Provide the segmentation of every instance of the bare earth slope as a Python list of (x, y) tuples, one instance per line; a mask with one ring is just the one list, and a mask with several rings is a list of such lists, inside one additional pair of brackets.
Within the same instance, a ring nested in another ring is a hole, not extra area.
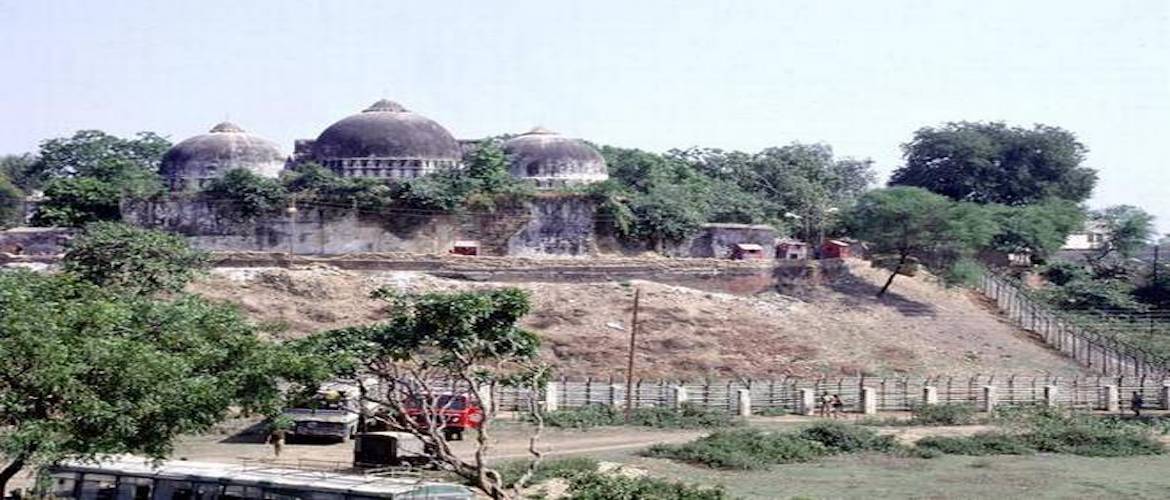
[(850, 275), (823, 287), (811, 287), (798, 298), (771, 292), (748, 297), (714, 293), (651, 282), (553, 283), (487, 283), (444, 279), (417, 272), (354, 272), (325, 267), (298, 269), (220, 269), (192, 287), (197, 294), (238, 303), (251, 318), (276, 330), (276, 337), (295, 337), (326, 329), (376, 321), (384, 315), (384, 303), (367, 298), (370, 291), (383, 286), (414, 292), (513, 286), (530, 291), (535, 307), (524, 324), (544, 336), (544, 357), (566, 375), (603, 377), (623, 375), (634, 287), (642, 289), (641, 329), (637, 361), (639, 376), (664, 378), (797, 376), (873, 374), (877, 375), (1042, 374), (1079, 374), (1077, 366), (994, 316), (969, 291), (944, 289), (924, 278), (899, 277), (885, 299), (872, 297), (886, 274), (856, 261), (850, 264)]

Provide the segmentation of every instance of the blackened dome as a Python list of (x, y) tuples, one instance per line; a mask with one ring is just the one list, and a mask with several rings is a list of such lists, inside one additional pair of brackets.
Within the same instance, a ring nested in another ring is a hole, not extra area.
[(514, 177), (533, 180), (541, 187), (555, 187), (570, 184), (579, 184), (603, 181), (608, 178), (608, 170), (604, 159), (598, 151), (581, 140), (569, 138), (542, 127), (536, 127), (528, 132), (505, 141), (502, 147), (509, 160), (510, 171)]
[(409, 111), (399, 104), (388, 100), (380, 100), (360, 113), (344, 118), (325, 129), (313, 144), (313, 155), (320, 160), (352, 158), (380, 158), (460, 161), (461, 157), (460, 145), (447, 130), (432, 120)]
[(197, 135), (175, 144), (165, 153), (161, 162), (160, 173), (175, 188), (179, 189), (193, 185), (197, 186), (232, 169), (243, 168), (263, 177), (277, 177), (283, 168), (286, 157), (274, 142), (246, 132), (235, 124), (224, 122), (216, 125), (206, 134)]

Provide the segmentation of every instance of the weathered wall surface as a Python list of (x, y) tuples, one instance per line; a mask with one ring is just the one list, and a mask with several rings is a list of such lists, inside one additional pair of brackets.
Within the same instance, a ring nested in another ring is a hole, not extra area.
[(582, 197), (563, 196), (559, 197), (539, 197), (521, 207), (505, 208), (492, 213), (456, 214), (420, 214), (407, 211), (375, 212), (303, 204), (294, 215), (278, 214), (247, 218), (237, 216), (220, 204), (201, 199), (177, 198), (153, 202), (129, 203), (122, 208), (124, 217), (129, 223), (184, 234), (198, 247), (213, 251), (289, 252), (305, 255), (334, 255), (365, 252), (447, 253), (455, 241), (472, 240), (480, 243), (482, 254), (489, 255), (580, 256), (591, 254), (594, 247), (592, 234), (595, 206)]
[(733, 247), (737, 244), (748, 243), (757, 244), (763, 247), (765, 259), (772, 259), (776, 256), (774, 246), (779, 232), (770, 225), (731, 224), (727, 223), (710, 223), (703, 225), (697, 233), (683, 241), (665, 244), (656, 249), (647, 245), (628, 242), (612, 234), (601, 235), (597, 238), (599, 246), (604, 253), (631, 256), (653, 253), (658, 253), (672, 257), (709, 258), (727, 259), (731, 257)]

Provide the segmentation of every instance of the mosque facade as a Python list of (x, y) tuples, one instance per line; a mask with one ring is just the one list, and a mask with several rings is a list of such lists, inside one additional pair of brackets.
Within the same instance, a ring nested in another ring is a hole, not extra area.
[[(292, 156), (285, 155), (275, 143), (244, 131), (232, 123), (217, 124), (209, 133), (187, 139), (175, 145), (164, 157), (160, 172), (173, 191), (199, 190), (211, 180), (233, 169), (242, 168), (264, 177), (278, 177), (281, 171), (299, 164), (313, 162), (329, 169), (339, 176), (380, 179), (388, 181), (405, 180), (425, 176), (440, 170), (462, 168), (463, 149), (460, 142), (442, 125), (395, 102), (382, 99), (358, 113), (341, 119), (325, 128), (316, 138), (296, 141)], [(566, 137), (539, 127), (503, 142), (502, 146), (509, 162), (509, 171), (514, 177), (532, 182), (539, 189), (551, 189), (602, 181), (608, 178), (606, 164), (599, 152), (582, 140)]]

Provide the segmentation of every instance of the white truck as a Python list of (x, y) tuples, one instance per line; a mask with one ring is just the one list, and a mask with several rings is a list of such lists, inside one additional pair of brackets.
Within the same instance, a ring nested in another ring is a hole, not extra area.
[(356, 384), (341, 382), (331, 382), (322, 385), (312, 397), (297, 407), (287, 409), (282, 413), (296, 423), (292, 430), (293, 436), (331, 437), (346, 441), (360, 432), (359, 425), (363, 413), (369, 422), (380, 406), (375, 403), (362, 400), (360, 390)]

